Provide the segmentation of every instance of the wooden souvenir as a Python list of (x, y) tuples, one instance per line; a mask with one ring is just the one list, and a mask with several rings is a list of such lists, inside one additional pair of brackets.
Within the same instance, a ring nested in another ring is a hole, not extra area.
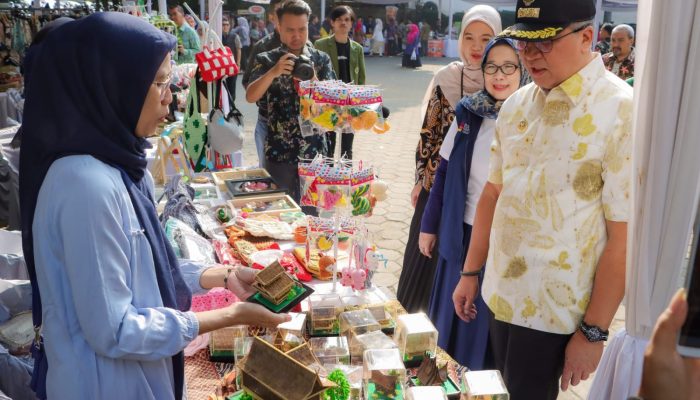
[(192, 176), (193, 173), (181, 142), (182, 130), (174, 128), (168, 136), (163, 136), (159, 139), (156, 152), (155, 160), (151, 168), (153, 177), (156, 184), (163, 185), (167, 183), (167, 176), (166, 171), (169, 163), (173, 166), (174, 170), (182, 172), (186, 176)]
[(287, 297), (295, 282), (286, 272), (284, 268), (276, 261), (257, 273), (253, 286), (260, 292), (262, 296), (275, 304), (279, 304)]
[(263, 400), (298, 400), (317, 399), (327, 389), (336, 385), (331, 382), (322, 380), (317, 372), (309, 368), (289, 355), (280, 351), (270, 344), (261, 339), (256, 337), (253, 342), (250, 352), (239, 364), (241, 375), (241, 384), (244, 390), (256, 399)]

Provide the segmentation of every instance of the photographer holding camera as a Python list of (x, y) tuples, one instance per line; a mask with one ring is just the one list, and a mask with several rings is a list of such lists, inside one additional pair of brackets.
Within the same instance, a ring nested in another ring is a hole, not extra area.
[(335, 79), (330, 56), (307, 45), (308, 35), (308, 20), (311, 10), (307, 3), (301, 0), (287, 0), (277, 10), (278, 26), (282, 47), (259, 54), (251, 68), (250, 82), (246, 92), (246, 100), (252, 103), (264, 98), (267, 107), (268, 123), (268, 133), (265, 143), (265, 155), (262, 165), (282, 187), (287, 187), (295, 202), (300, 200), (297, 168), (298, 158), (311, 158), (324, 153), (326, 146), (326, 135), (302, 136), (298, 120), (299, 112), (299, 98), (294, 79), (301, 81), (315, 78), (321, 80)]

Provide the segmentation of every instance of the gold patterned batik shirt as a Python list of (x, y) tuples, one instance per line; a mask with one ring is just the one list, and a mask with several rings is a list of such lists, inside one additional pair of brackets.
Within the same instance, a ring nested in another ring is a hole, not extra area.
[(631, 164), (632, 89), (605, 69), (602, 59), (598, 56), (579, 72), (548, 93), (533, 84), (520, 89), (505, 102), (499, 114), (490, 162), (489, 182), (504, 185), (495, 209), (488, 259), (482, 293), (487, 304), (498, 320), (529, 328), (552, 333), (569, 334), (575, 331), (587, 308), (597, 264), (607, 240), (605, 220), (627, 222), (630, 206)]

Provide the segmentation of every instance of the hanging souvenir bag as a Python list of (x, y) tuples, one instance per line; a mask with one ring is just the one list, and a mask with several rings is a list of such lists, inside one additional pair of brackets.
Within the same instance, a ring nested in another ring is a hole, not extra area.
[(192, 77), (187, 102), (184, 119), (185, 148), (191, 160), (195, 172), (201, 172), (206, 166), (206, 154), (205, 147), (207, 139), (207, 129), (206, 122), (202, 116), (199, 109), (199, 94), (197, 89), (196, 78)]
[(204, 46), (202, 51), (196, 54), (195, 58), (201, 72), (202, 78), (205, 82), (212, 82), (228, 76), (234, 76), (238, 74), (239, 68), (234, 59), (233, 53), (229, 47), (225, 46), (215, 49), (211, 49), (207, 46)]
[(208, 127), (209, 143), (212, 149), (221, 154), (231, 154), (241, 150), (243, 145), (243, 120), (241, 112), (235, 106), (234, 101), (223, 80), (217, 83), (216, 87), (220, 90), (222, 95), (225, 93), (228, 98), (230, 110), (226, 115), (221, 104), (221, 95), (215, 93), (215, 102), (214, 107), (210, 113), (208, 119)]

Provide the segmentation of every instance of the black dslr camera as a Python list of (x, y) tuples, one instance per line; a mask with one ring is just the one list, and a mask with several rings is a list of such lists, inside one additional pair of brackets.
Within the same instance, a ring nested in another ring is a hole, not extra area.
[[(313, 63), (310, 58), (302, 54), (303, 55), (298, 56), (294, 56), (294, 65), (292, 73), (292, 76), (297, 79), (302, 81), (306, 81), (311, 79), (315, 76), (315, 71), (313, 67)], [(283, 55), (292, 52), (284, 45), (272, 51), (276, 52), (279, 57), (282, 57)]]

